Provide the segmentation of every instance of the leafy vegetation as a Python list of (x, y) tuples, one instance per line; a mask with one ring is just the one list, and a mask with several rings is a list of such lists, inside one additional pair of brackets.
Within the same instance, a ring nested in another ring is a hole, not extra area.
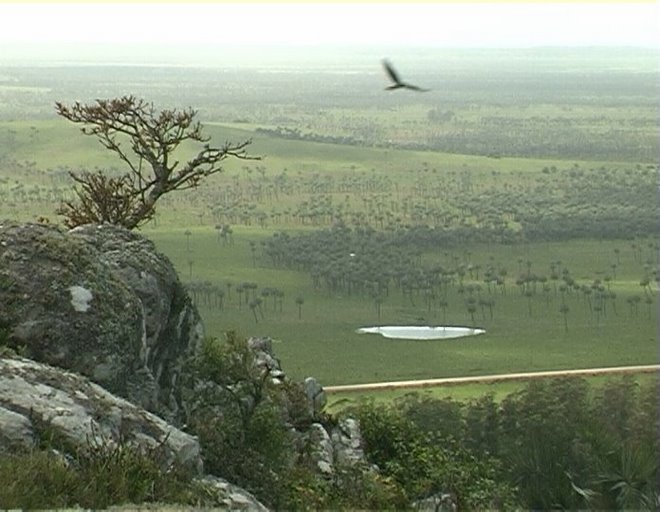
[(516, 505), (524, 509), (623, 509), (652, 510), (658, 505), (658, 441), (655, 431), (655, 386), (639, 387), (631, 378), (613, 379), (600, 388), (590, 388), (582, 379), (536, 380), (498, 403), (489, 395), (462, 402), (409, 395), (390, 405), (369, 403), (359, 405), (352, 410), (361, 421), (369, 458), (404, 488), (407, 495), (417, 498), (440, 493), (452, 493), (461, 509), (510, 508)]
[(331, 476), (320, 476), (302, 443), (309, 443), (292, 428), (308, 426), (311, 420), (302, 388), (294, 383), (280, 381), (271, 371), (256, 364), (255, 355), (244, 338), (230, 331), (225, 340), (207, 339), (201, 352), (190, 364), (187, 374), (191, 379), (204, 383), (202, 387), (191, 388), (192, 394), (189, 398), (189, 429), (199, 437), (207, 471), (226, 478), (252, 492), (265, 504), (279, 510), (353, 508), (357, 506), (373, 509), (391, 508), (394, 499), (403, 504), (397, 488), (364, 467), (337, 464), (337, 471)]
[[(658, 441), (655, 431), (655, 384), (641, 386), (631, 378), (612, 379), (593, 389), (580, 379), (554, 379), (535, 381), (497, 401), (490, 394), (464, 401), (411, 394), (388, 404), (360, 403), (342, 412), (359, 419), (369, 463), (376, 464), (378, 472), (366, 465), (338, 466), (334, 474), (322, 477), (314, 468), (292, 427), (306, 425), (309, 419), (301, 389), (292, 383), (276, 383), (269, 370), (255, 365), (255, 357), (244, 338), (229, 332), (225, 342), (207, 338), (200, 354), (191, 361), (185, 375), (198, 386), (190, 388), (188, 428), (200, 438), (207, 472), (226, 477), (253, 492), (262, 502), (274, 508), (287, 510), (368, 508), (373, 510), (404, 509), (421, 500), (436, 498), (466, 510), (577, 508), (652, 510), (657, 505)], [(73, 506), (106, 507), (114, 504), (160, 502), (204, 505), (205, 493), (186, 473), (173, 467), (164, 470), (157, 449), (146, 451), (124, 444), (95, 443), (84, 450), (74, 449), (39, 420), (40, 446), (32, 452), (7, 456), (0, 461), (0, 476), (11, 484), (0, 488), (0, 503), (6, 506), (47, 508)], [(327, 415), (324, 421), (332, 423), (337, 419)]]
[[(193, 296), (212, 336), (231, 331), (272, 336), (284, 367), (292, 378), (317, 377), (323, 385), (656, 362), (657, 283), (660, 254), (657, 233), (657, 51), (537, 50), (434, 50), (422, 55), (405, 50), (410, 69), (435, 91), (426, 95), (385, 95), (373, 69), (381, 55), (334, 55), (316, 69), (277, 68), (277, 74), (249, 68), (69, 67), (2, 69), (13, 85), (0, 89), (0, 217), (52, 222), (55, 205), (75, 199), (70, 172), (122, 181), (114, 157), (54, 118), (53, 103), (124, 96), (128, 90), (170, 110), (195, 105), (212, 140), (253, 140), (252, 148), (267, 159), (208, 177), (204, 187), (161, 198), (158, 214), (141, 229), (172, 259)], [(309, 420), (300, 409), (300, 389), (275, 387), (268, 376), (255, 371), (244, 339), (235, 335), (209, 341), (190, 369), (213, 384), (198, 393), (189, 424), (202, 441), (209, 469), (253, 491), (264, 503), (280, 509), (404, 508), (432, 496), (455, 502), (463, 509), (558, 508), (657, 509), (657, 442), (653, 388), (628, 380), (613, 380), (594, 390), (579, 380), (539, 381), (498, 396), (477, 396), (462, 400), (416, 396), (355, 405), (350, 412), (361, 419), (368, 457), (381, 472), (342, 466), (331, 479), (311, 473), (308, 460), (291, 457), (295, 440), (289, 427)], [(0, 460), (0, 482), (21, 474), (25, 488), (42, 479), (33, 502), (9, 493), (1, 505), (45, 507), (161, 499), (195, 503), (185, 479), (170, 484), (173, 495), (154, 495), (153, 486), (170, 482), (139, 454), (120, 452), (104, 474), (89, 460), (90, 474), (112, 486), (95, 486), (76, 468), (47, 451)], [(487, 334), (459, 343), (377, 339), (354, 333), (359, 325), (388, 324), (480, 325)], [(66, 499), (50, 502), (41, 490)], [(183, 143), (175, 159), (193, 148)]]
[(204, 502), (202, 494), (196, 493), (189, 474), (177, 467), (164, 468), (157, 448), (148, 451), (123, 442), (113, 443), (106, 441), (90, 442), (86, 449), (72, 448), (71, 443), (61, 439), (45, 422), (35, 422), (40, 425), (39, 446), (25, 453), (9, 453), (0, 458), (0, 478), (4, 484), (0, 488), (0, 504), (6, 508), (50, 509), (67, 507), (104, 508), (118, 504), (152, 502), (165, 502), (187, 504), (200, 504)]
[[(227, 143), (221, 148), (212, 148), (208, 143), (210, 139), (203, 134), (201, 123), (195, 120), (197, 113), (190, 108), (184, 111), (166, 110), (158, 112), (144, 100), (130, 96), (98, 101), (93, 105), (84, 105), (78, 102), (71, 107), (56, 102), (57, 113), (71, 122), (83, 124), (82, 133), (95, 136), (104, 147), (115, 153), (128, 168), (128, 172), (117, 178), (108, 177), (102, 170), (95, 173), (71, 173), (72, 179), (81, 186), (76, 191), (78, 202), (65, 201), (57, 211), (64, 216), (66, 226), (73, 227), (88, 223), (110, 223), (132, 229), (150, 220), (155, 213), (155, 205), (162, 195), (175, 191), (196, 188), (201, 180), (221, 171), (220, 162), (230, 156), (241, 159), (248, 158), (245, 149), (249, 141), (236, 144)], [(173, 153), (186, 140), (205, 144), (193, 158), (180, 166), (178, 161), (171, 162)], [(126, 151), (122, 146), (122, 142), (129, 142), (132, 152)], [(143, 163), (151, 167), (150, 172), (145, 171)]]

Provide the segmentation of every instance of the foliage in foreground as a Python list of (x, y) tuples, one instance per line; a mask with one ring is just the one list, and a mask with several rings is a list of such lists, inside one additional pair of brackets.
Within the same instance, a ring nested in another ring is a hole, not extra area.
[(392, 405), (361, 404), (353, 412), (360, 420), (369, 458), (379, 465), (384, 474), (402, 485), (408, 496), (416, 497), (441, 492), (452, 493), (461, 509), (510, 508), (515, 501), (524, 509), (621, 509), (654, 510), (659, 504), (658, 439), (656, 429), (656, 403), (654, 387), (641, 388), (631, 377), (611, 381), (595, 392), (582, 379), (561, 379), (532, 382), (521, 391), (511, 394), (498, 404), (491, 395), (463, 403), (447, 399), (435, 399), (413, 394)]
[[(654, 386), (641, 386), (632, 378), (613, 379), (599, 389), (591, 388), (585, 380), (572, 378), (534, 381), (497, 403), (490, 394), (465, 402), (412, 394), (387, 405), (364, 402), (346, 412), (359, 420), (365, 443), (366, 463), (338, 467), (332, 476), (319, 476), (302, 432), (311, 420), (300, 387), (290, 383), (276, 383), (269, 371), (256, 367), (255, 358), (245, 339), (230, 332), (225, 340), (208, 339), (188, 368), (200, 386), (191, 391), (188, 427), (199, 437), (207, 471), (251, 491), (263, 503), (276, 510), (343, 509), (408, 509), (416, 502), (431, 497), (446, 497), (461, 510), (509, 509), (656, 509), (659, 503), (656, 416), (656, 396)], [(0, 457), (0, 506), (16, 508), (46, 508), (79, 506), (96, 509), (124, 503), (179, 503), (199, 506), (205, 502), (190, 475), (174, 467), (164, 470), (157, 450), (145, 451), (121, 443), (89, 445), (87, 450), (75, 450), (42, 422), (37, 422), (41, 445), (33, 451)], [(326, 416), (321, 420), (331, 424), (337, 418)]]
[(188, 373), (206, 384), (202, 389), (196, 388), (188, 423), (191, 429), (199, 438), (202, 447), (206, 470), (224, 478), (250, 491), (265, 505), (281, 510), (354, 508), (387, 509), (397, 504), (404, 505), (399, 486), (364, 467), (339, 467), (332, 477), (324, 478), (313, 470), (304, 439), (293, 428), (306, 426), (311, 422), (302, 389), (293, 383), (282, 382), (276, 383), (269, 371), (256, 367), (254, 353), (247, 345), (246, 340), (233, 332), (228, 332), (225, 340), (207, 339), (200, 355), (192, 363)]
[(44, 438), (39, 448), (28, 452), (5, 455), (0, 459), (0, 507), (7, 508), (39, 509), (66, 507), (78, 507), (100, 509), (113, 505), (129, 503), (136, 504), (147, 502), (197, 504), (202, 500), (196, 495), (189, 475), (174, 467), (167, 470), (162, 469), (156, 455), (122, 443), (116, 445), (104, 444), (90, 446), (88, 450), (60, 451), (64, 446), (51, 438)]

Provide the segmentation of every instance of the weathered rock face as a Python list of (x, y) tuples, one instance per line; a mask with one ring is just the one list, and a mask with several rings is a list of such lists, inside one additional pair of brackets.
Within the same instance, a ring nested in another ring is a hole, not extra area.
[(111, 394), (86, 378), (61, 369), (21, 358), (0, 358), (0, 454), (35, 448), (45, 428), (50, 436), (54, 434), (77, 452), (100, 446), (112, 447), (120, 442), (158, 452), (164, 471), (174, 464), (187, 469), (194, 475), (193, 484), (208, 507), (220, 507), (224, 510), (267, 511), (265, 507), (249, 492), (222, 479), (204, 474), (200, 446), (196, 438), (172, 426), (157, 416)]
[(173, 416), (178, 408), (176, 388), (177, 369), (180, 357), (196, 347), (204, 335), (199, 316), (168, 259), (156, 251), (152, 243), (136, 233), (114, 226), (84, 226), (67, 232), (50, 225), (0, 223), (0, 325), (9, 325), (9, 345), (23, 348), (25, 356), (34, 360), (67, 369), (90, 378), (108, 390), (148, 409)]
[(209, 475), (195, 479), (195, 485), (203, 489), (204, 493), (207, 498), (214, 506), (219, 507), (223, 510), (236, 511), (259, 512), (266, 512), (269, 510), (255, 498), (252, 494), (245, 490), (228, 482), (221, 478)]
[[(305, 400), (305, 418), (298, 418), (298, 422), (307, 426), (293, 433), (298, 440), (298, 450), (310, 458), (312, 469), (325, 476), (331, 476), (338, 466), (347, 467), (357, 465), (369, 466), (364, 455), (364, 443), (358, 423), (355, 419), (345, 418), (337, 423), (324, 424), (323, 410), (327, 402), (327, 397), (321, 384), (313, 377), (307, 377), (302, 383), (302, 390)], [(248, 346), (255, 354), (255, 365), (263, 372), (267, 372), (277, 382), (285, 382), (287, 378), (273, 350), (271, 338), (266, 337), (248, 339)]]
[(313, 465), (312, 469), (326, 476), (332, 475), (338, 466), (343, 467), (348, 467), (356, 465), (368, 466), (364, 453), (364, 442), (357, 421), (351, 418), (345, 418), (336, 425), (327, 427), (320, 423), (313, 423), (302, 435), (302, 445), (306, 447), (304, 451), (308, 454)]
[[(8, 332), (8, 344), (27, 358), (0, 357), (0, 452), (35, 446), (44, 423), (74, 444), (124, 441), (150, 448), (162, 445), (168, 463), (177, 461), (199, 473), (198, 481), (213, 503), (233, 509), (265, 510), (253, 496), (223, 480), (201, 475), (200, 447), (196, 439), (147, 411), (156, 412), (168, 419), (181, 419), (190, 405), (179, 398), (208, 383), (178, 380), (183, 360), (200, 347), (203, 336), (201, 320), (169, 260), (155, 250), (153, 244), (140, 235), (114, 226), (84, 226), (68, 232), (50, 225), (0, 223), (0, 333)], [(281, 392), (282, 418), (301, 442), (302, 451), (311, 450), (313, 467), (322, 474), (331, 475), (337, 466), (363, 463), (362, 441), (356, 421), (328, 422), (323, 410), (327, 399), (321, 385), (311, 377), (299, 385), (288, 380), (273, 352), (270, 338), (251, 338), (247, 344), (254, 353), (254, 364)]]
[(199, 475), (203, 471), (199, 444), (196, 438), (177, 429), (158, 417), (121, 398), (116, 397), (86, 378), (54, 367), (21, 358), (0, 358), (0, 452), (36, 446), (40, 430), (45, 426), (72, 445), (83, 450), (91, 446), (124, 442), (152, 450), (157, 448), (163, 451), (163, 463), (166, 468), (175, 462)]
[(317, 419), (323, 410), (327, 402), (327, 397), (320, 383), (313, 377), (308, 377), (304, 380), (303, 385), (309, 406), (309, 413), (312, 418)]

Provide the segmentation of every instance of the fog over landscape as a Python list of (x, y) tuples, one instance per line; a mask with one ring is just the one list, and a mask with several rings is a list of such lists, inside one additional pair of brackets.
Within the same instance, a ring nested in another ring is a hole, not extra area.
[(328, 46), (339, 46), (338, 57), (350, 55), (352, 47), (380, 47), (391, 50), (406, 48), (509, 48), (563, 46), (658, 47), (657, 28), (658, 8), (656, 3), (499, 3), (487, 4), (415, 3), (313, 4), (249, 3), (242, 4), (222, 3), (181, 4), (173, 3), (60, 4), (0, 3), (0, 62), (28, 63), (63, 62), (211, 65), (267, 65), (270, 59), (289, 61), (314, 65), (312, 58), (327, 65), (332, 59)]
[(658, 2), (561, 2), (363, 3), (0, 3), (0, 508), (39, 509), (138, 505), (266, 510), (656, 510), (660, 509), (658, 408), (660, 261), (660, 75)]

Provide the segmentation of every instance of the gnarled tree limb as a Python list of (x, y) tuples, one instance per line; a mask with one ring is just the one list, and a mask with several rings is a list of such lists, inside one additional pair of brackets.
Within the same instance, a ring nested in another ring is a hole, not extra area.
[[(111, 222), (132, 229), (149, 220), (155, 212), (155, 204), (162, 195), (177, 190), (184, 190), (197, 187), (204, 178), (222, 171), (221, 162), (228, 157), (243, 159), (260, 159), (248, 155), (246, 149), (251, 144), (251, 140), (235, 143), (226, 142), (222, 147), (216, 148), (209, 145), (210, 138), (203, 134), (201, 122), (195, 120), (197, 113), (194, 109), (157, 111), (152, 104), (131, 95), (108, 100), (96, 100), (95, 104), (86, 105), (76, 101), (71, 107), (57, 101), (56, 110), (59, 115), (75, 123), (82, 124), (81, 133), (95, 136), (103, 146), (112, 151), (128, 166), (130, 172), (118, 179), (103, 179), (100, 174), (84, 173), (74, 175), (74, 180), (82, 186), (77, 192), (79, 203), (64, 203), (57, 212), (66, 216), (66, 224), (73, 226), (88, 222)], [(172, 158), (174, 152), (184, 140), (202, 143), (203, 147), (197, 154), (183, 164)], [(114, 203), (121, 209), (113, 213), (109, 209)]]

